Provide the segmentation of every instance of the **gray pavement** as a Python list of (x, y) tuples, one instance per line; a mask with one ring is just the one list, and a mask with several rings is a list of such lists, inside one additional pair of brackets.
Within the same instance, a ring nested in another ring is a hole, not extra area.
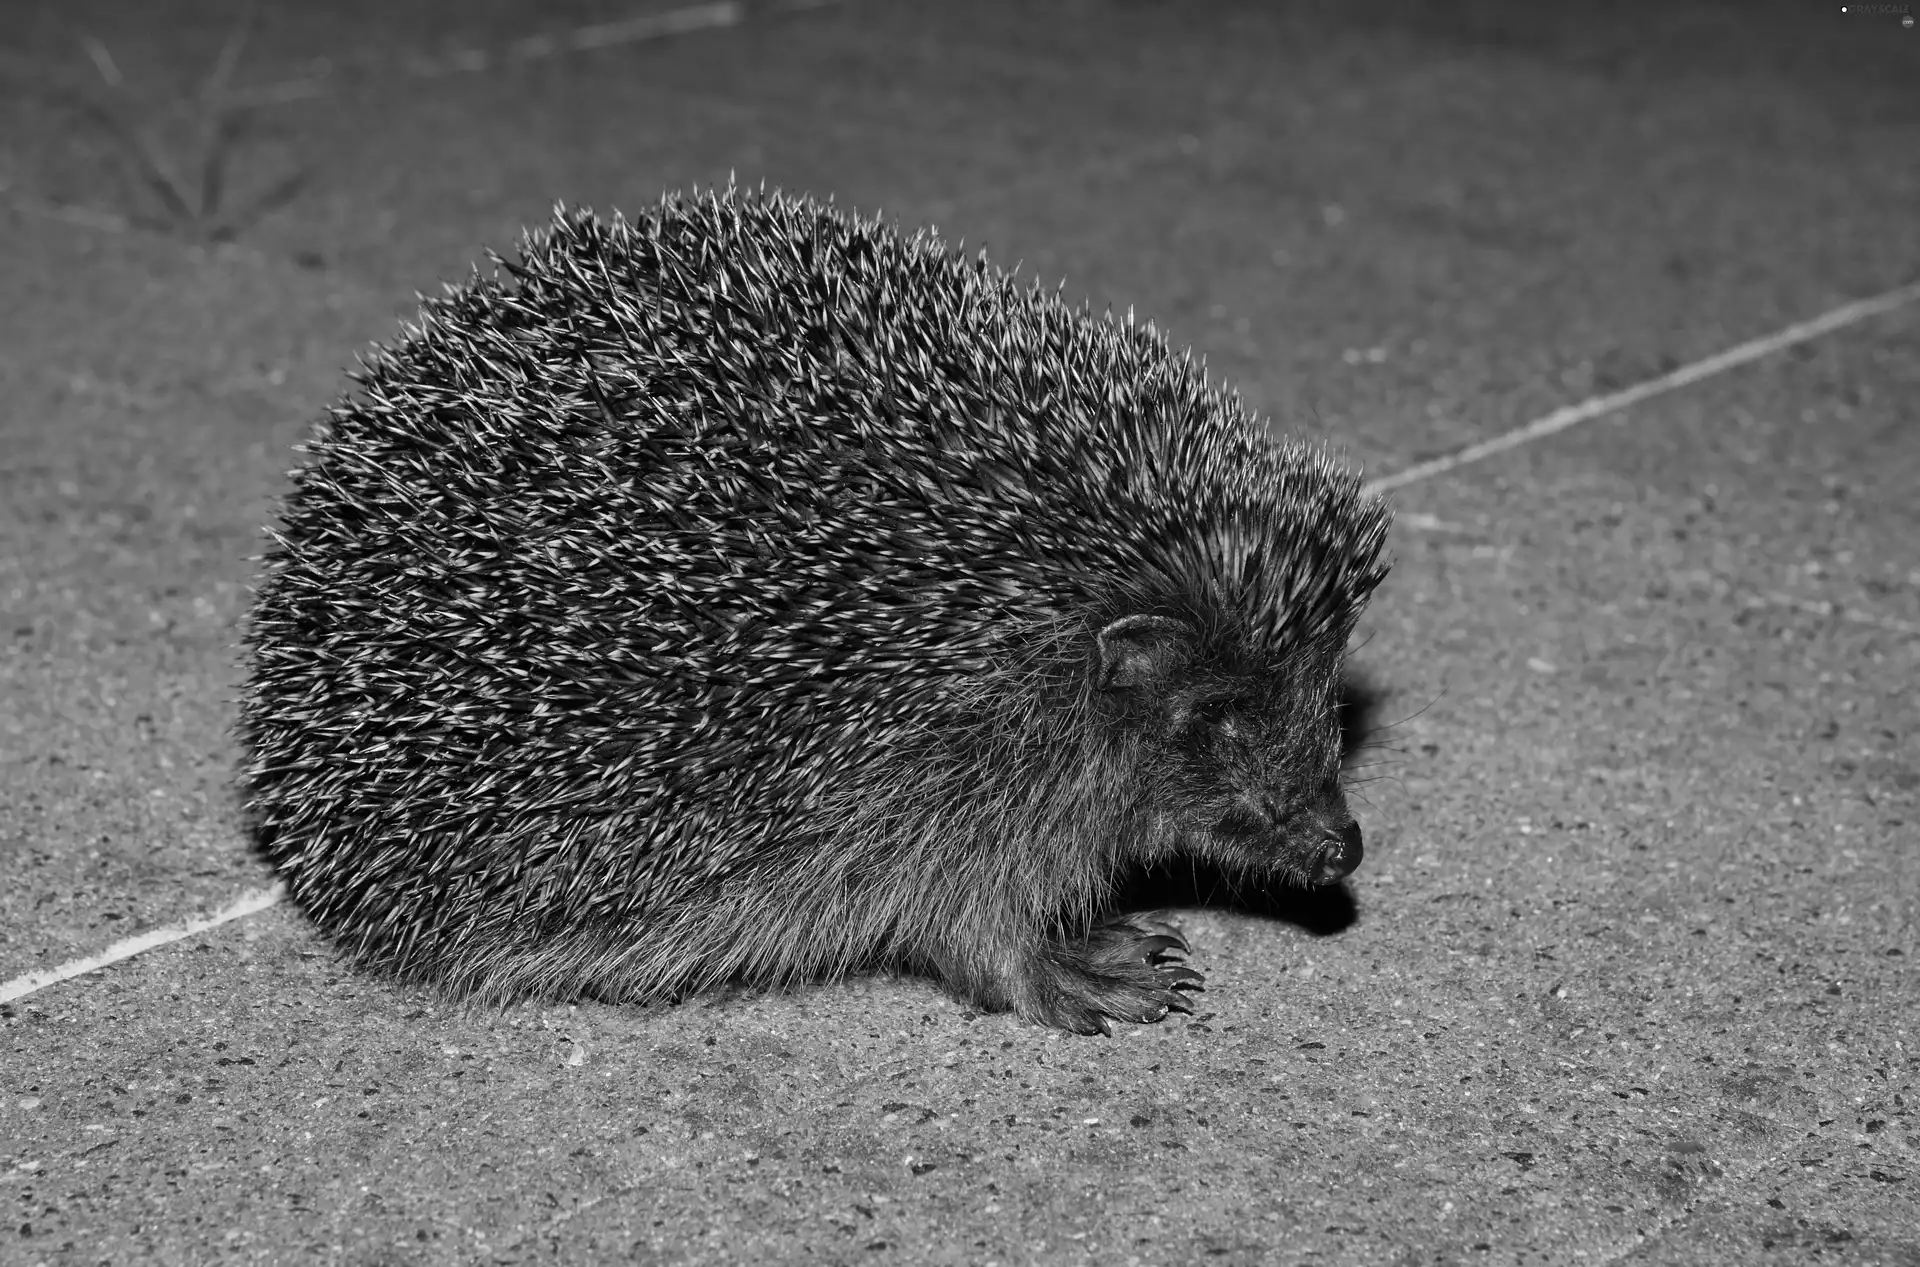
[[(1657, 1263), (1920, 1263), (1915, 1121), (1920, 881), (1920, 306), (1912, 306), (1397, 493), (1396, 568), (1363, 621), (1355, 663), (1375, 729), (1353, 769), (1370, 854), (1332, 924), (1210, 903), (1175, 912), (1208, 982), (1193, 1015), (1086, 1040), (967, 1010), (924, 981), (884, 977), (640, 1010), (581, 1004), (474, 1011), (351, 970), (285, 905), (0, 1006), (0, 1262)], [(190, 87), (229, 31), (231, 5), (72, 3), (23, 24), (0, 72), (0, 376), (0, 980), (45, 969), (267, 884), (237, 819), (228, 732), (252, 555), (299, 440), (357, 351), (559, 199), (613, 209), (735, 174), (941, 229), (1039, 277), (1156, 320), (1287, 430), (1332, 438), (1381, 475), (1920, 275), (1920, 30), (1834, 6), (1315, 5), (859, 0), (581, 53), (423, 77), (406, 59), (631, 16), (607, 0), (262, 5), (240, 83), (321, 85), (262, 111), (232, 155), (230, 209), (301, 170), (310, 180), (223, 246), (167, 218), (71, 95), (98, 92), (71, 33), (92, 30), (149, 102)], [(146, 112), (170, 153), (190, 152), (192, 118)]]

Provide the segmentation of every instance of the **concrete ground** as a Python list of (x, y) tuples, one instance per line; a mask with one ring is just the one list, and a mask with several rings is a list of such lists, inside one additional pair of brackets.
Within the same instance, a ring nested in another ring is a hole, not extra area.
[[(1589, 424), (1397, 490), (1396, 568), (1363, 622), (1355, 664), (1376, 730), (1353, 770), (1370, 854), (1332, 919), (1204, 905), (1175, 913), (1208, 980), (1194, 1015), (1087, 1040), (965, 1010), (924, 980), (885, 978), (650, 1009), (536, 1005), (474, 1015), (348, 968), (284, 905), (0, 1006), (0, 1262), (1803, 1263), (1920, 1264), (1915, 911), (1920, 898), (1920, 316), (1911, 305)], [(1667, 5), (908, 0), (693, 10), (710, 29), (465, 70), (448, 53), (632, 16), (631, 0), (262, 4), (234, 80), (266, 102), (236, 145), (215, 215), (171, 212), (85, 102), (132, 108), (183, 167), (199, 144), (182, 100), (232, 27), (227, 0), (71, 1), (17, 24), (0, 67), (0, 376), (0, 979), (45, 969), (267, 884), (236, 817), (229, 725), (252, 554), (303, 431), (339, 390), (352, 355), (556, 200), (626, 208), (733, 173), (941, 228), (1028, 272), (1156, 319), (1286, 429), (1334, 438), (1381, 476), (1920, 274), (1920, 37), (1893, 6), (1680, 3)], [(79, 48), (90, 31), (127, 83), (116, 97)]]

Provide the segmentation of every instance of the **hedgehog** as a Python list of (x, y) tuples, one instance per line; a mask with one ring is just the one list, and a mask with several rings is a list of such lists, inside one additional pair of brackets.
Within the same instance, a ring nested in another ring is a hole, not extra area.
[(1072, 304), (924, 231), (911, 234), (803, 196), (732, 186), (664, 198), (634, 219), (562, 206), (506, 257), (428, 299), (400, 337), (361, 356), (350, 387), (315, 427), (269, 539), (244, 639), (240, 781), (255, 840), (305, 914), (359, 966), (473, 999), (673, 1000), (725, 984), (773, 987), (879, 969), (933, 977), (966, 1004), (1085, 1034), (1161, 1019), (1201, 983), (1177, 929), (1115, 907), (1123, 878), (1183, 858), (1257, 885), (1330, 885), (1361, 862), (1363, 837), (1343, 798), (1339, 691), (1348, 637), (1386, 568), (1387, 507), (1321, 445), (1282, 439), (1152, 326)]

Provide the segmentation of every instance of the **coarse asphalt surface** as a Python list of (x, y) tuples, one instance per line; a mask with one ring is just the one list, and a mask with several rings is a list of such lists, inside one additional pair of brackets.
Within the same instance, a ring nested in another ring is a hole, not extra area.
[[(965, 1009), (925, 980), (882, 978), (649, 1009), (531, 1005), (476, 1015), (346, 968), (286, 904), (0, 1006), (0, 1263), (567, 1262), (1920, 1264), (1915, 1116), (1920, 804), (1920, 315), (1912, 305), (1550, 438), (1397, 490), (1396, 568), (1364, 619), (1353, 664), (1372, 738), (1353, 763), (1369, 858), (1343, 890), (1262, 913), (1213, 902), (1174, 912), (1208, 981), (1194, 1013), (1088, 1040)], [(71, 1), (12, 28), (0, 71), (0, 851), (0, 980), (49, 967), (263, 886), (231, 790), (235, 643), (261, 534), (303, 431), (340, 389), (353, 354), (559, 199), (613, 209), (735, 174), (942, 230), (1052, 283), (1155, 320), (1286, 430), (1331, 438), (1381, 475), (1920, 275), (1920, 39), (1895, 6), (1522, 4), (856, 0), (814, 8), (696, 6), (706, 30), (465, 69), (444, 53), (628, 18), (631, 1), (261, 4), (235, 80), (270, 99), (229, 152), (230, 245), (196, 244), (82, 102), (133, 111), (184, 169), (200, 141), (182, 101), (233, 28), (227, 0)], [(116, 94), (79, 47), (93, 35), (127, 82)]]

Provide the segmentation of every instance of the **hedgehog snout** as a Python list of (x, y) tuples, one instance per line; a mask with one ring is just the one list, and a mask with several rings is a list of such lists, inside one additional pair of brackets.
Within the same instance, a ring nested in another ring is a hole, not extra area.
[(1356, 870), (1364, 855), (1362, 832), (1336, 795), (1331, 803), (1288, 808), (1277, 798), (1257, 793), (1236, 794), (1201, 837), (1227, 850), (1228, 856), (1264, 867), (1270, 867), (1293, 882), (1316, 886), (1332, 884)]
[(1311, 884), (1322, 886), (1336, 882), (1354, 871), (1360, 864), (1364, 855), (1362, 832), (1357, 822), (1349, 821), (1342, 829), (1331, 834), (1318, 853), (1310, 870)]

